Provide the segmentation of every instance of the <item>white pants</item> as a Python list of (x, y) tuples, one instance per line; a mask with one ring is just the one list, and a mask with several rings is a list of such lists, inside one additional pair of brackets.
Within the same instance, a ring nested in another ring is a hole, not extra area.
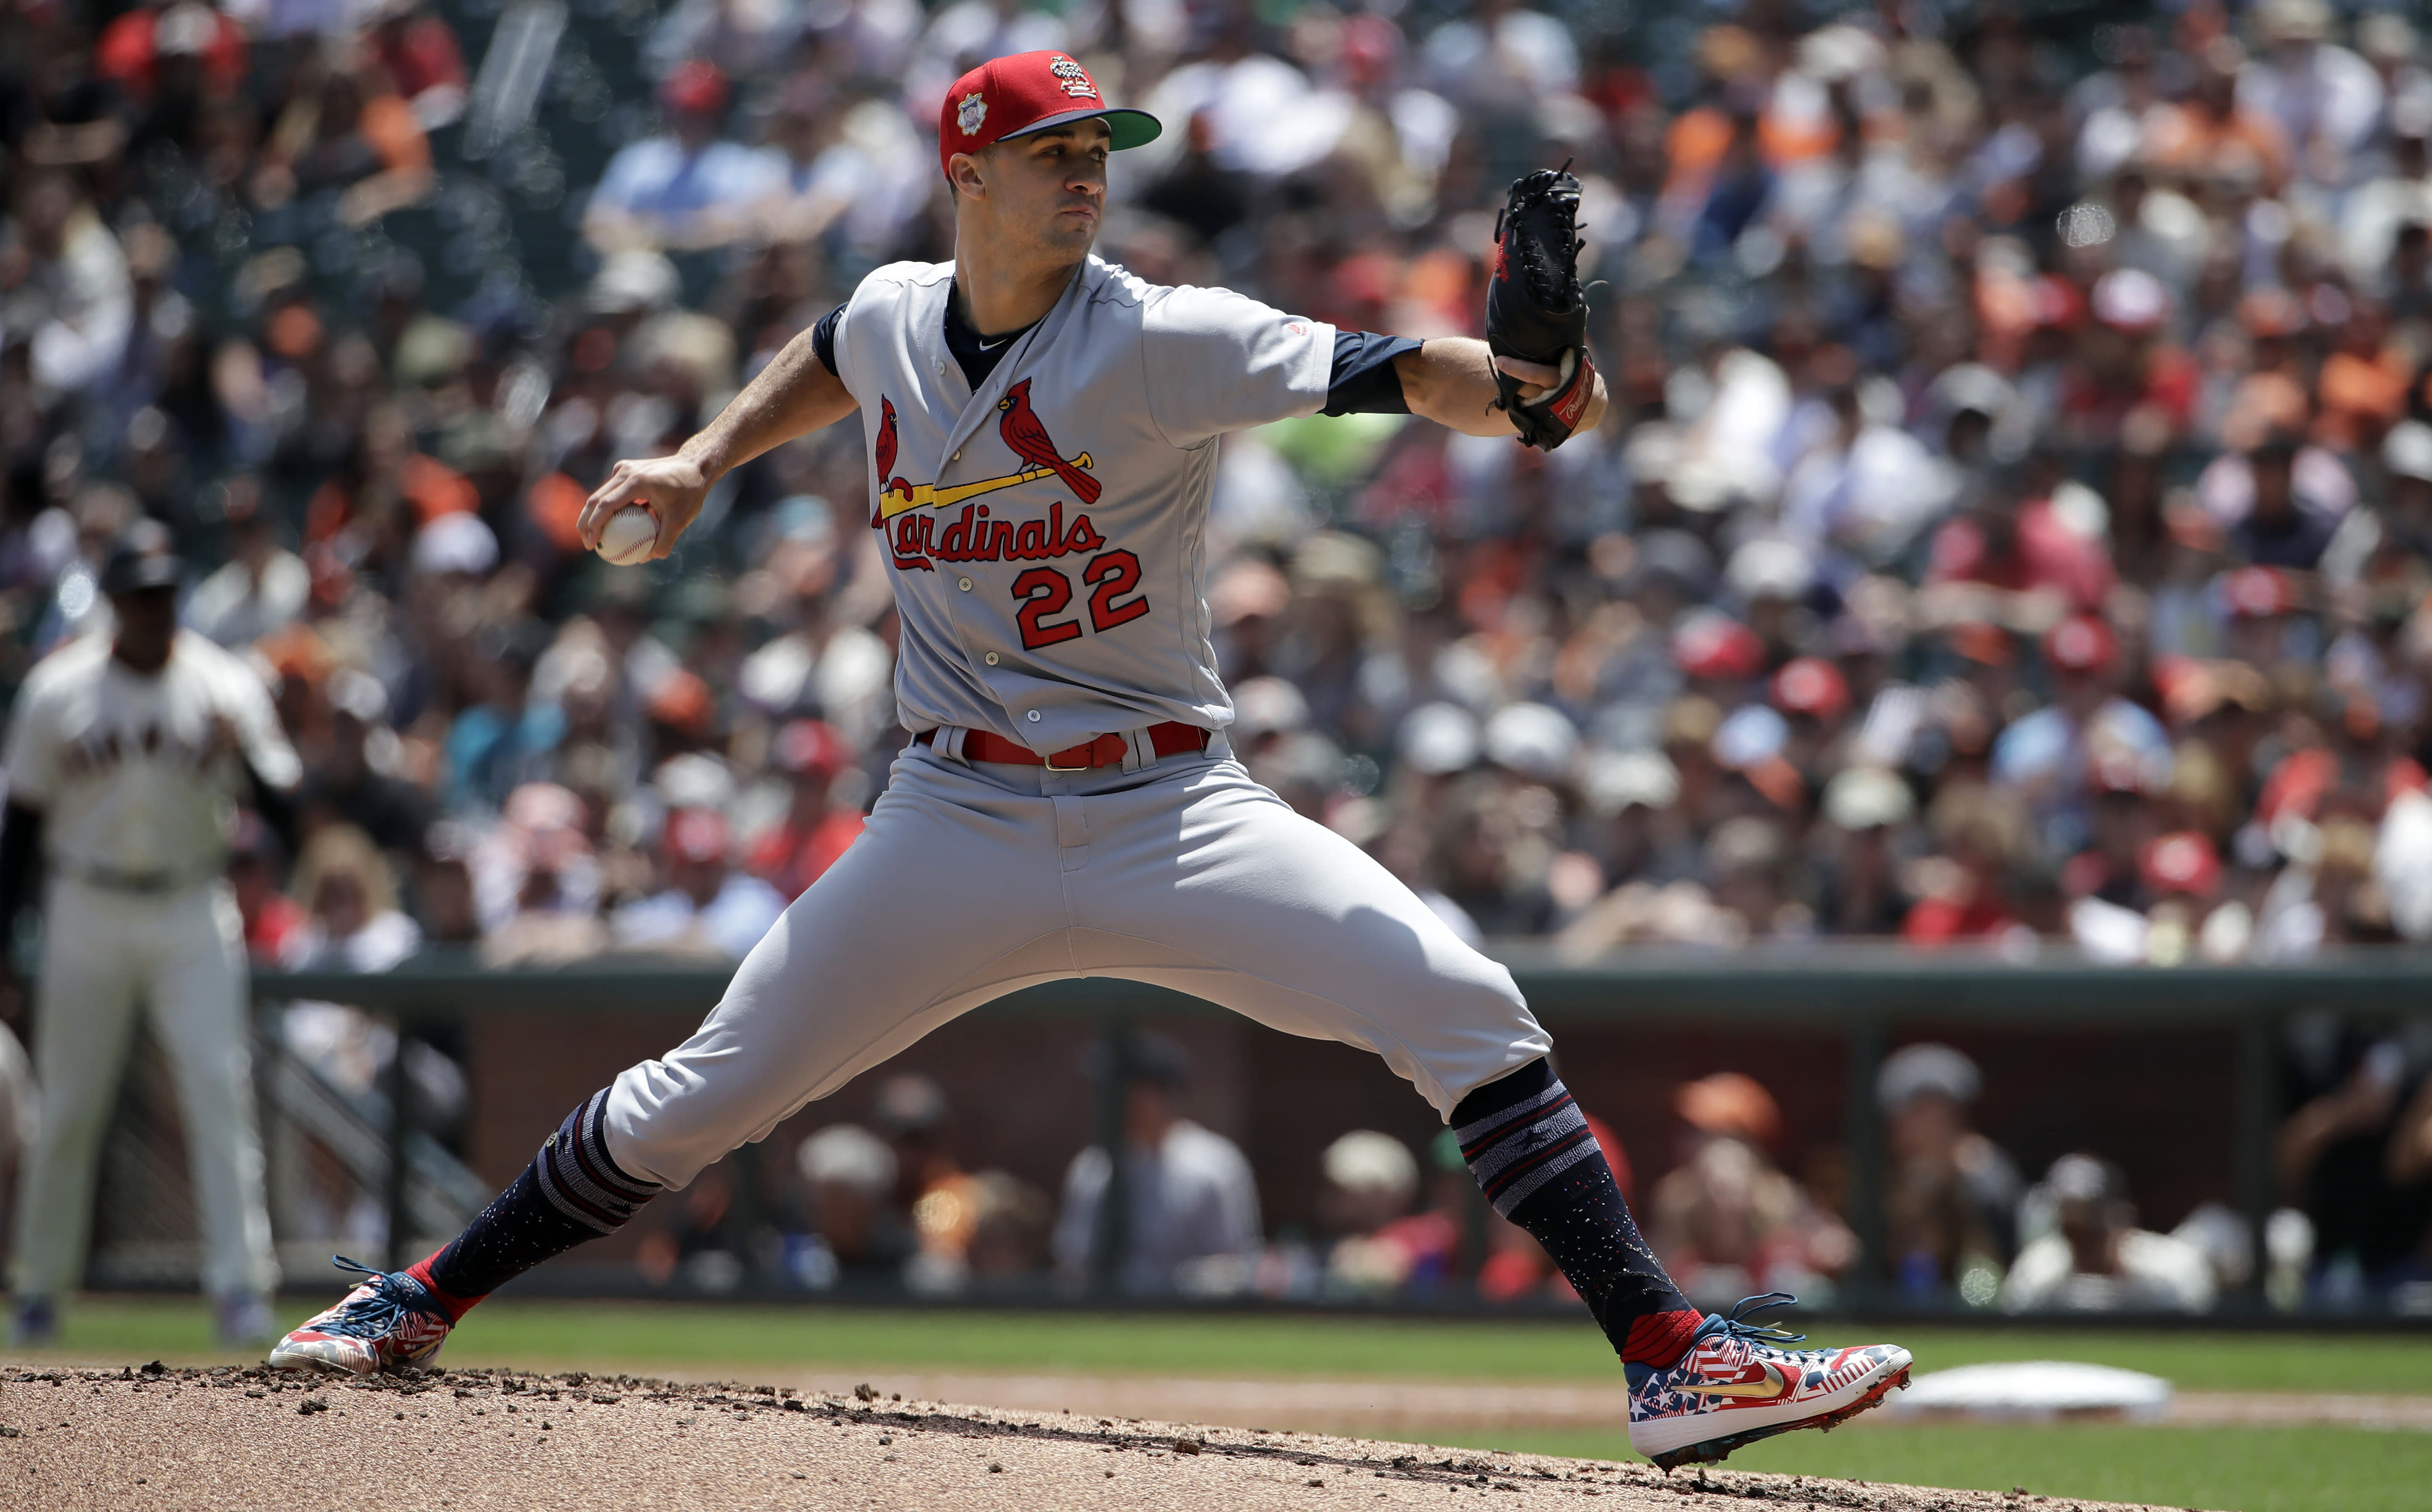
[(955, 763), (916, 745), (900, 757), (863, 833), (744, 960), (718, 1007), (682, 1047), (617, 1076), (603, 1120), (608, 1150), (627, 1173), (680, 1189), (701, 1168), (966, 1011), (1022, 986), (1097, 975), (1165, 985), (1216, 1002), (1286, 1033), (1375, 1050), (1445, 1117), (1467, 1092), (1546, 1053), (1550, 1046), (1505, 968), (1463, 944), (1422, 901), (1367, 854), (1254, 783), (1219, 741), (1213, 755), (1167, 758), (1135, 774)]
[(141, 1004), (146, 1006), (179, 1090), (205, 1252), (203, 1287), (213, 1296), (268, 1293), (277, 1284), (252, 1084), (242, 923), (233, 897), (221, 882), (164, 895), (130, 894), (59, 879), (48, 888), (36, 1012), (35, 1068), (42, 1098), (40, 1134), (20, 1189), (14, 1275), (19, 1296), (55, 1297), (79, 1283), (91, 1223), (95, 1168)]

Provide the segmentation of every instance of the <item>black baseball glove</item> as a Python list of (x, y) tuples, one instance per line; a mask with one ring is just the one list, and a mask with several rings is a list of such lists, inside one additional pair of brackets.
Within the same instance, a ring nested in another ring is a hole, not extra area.
[(1495, 405), (1506, 410), (1521, 441), (1549, 452), (1570, 437), (1579, 426), (1595, 391), (1595, 374), (1585, 344), (1587, 306), (1576, 271), (1581, 244), (1576, 227), (1581, 186), (1566, 170), (1538, 171), (1515, 180), (1496, 225), (1496, 245), (1487, 297), (1486, 335), (1492, 353), (1544, 364), (1561, 372), (1555, 386), (1533, 400), (1522, 399), (1519, 381), (1496, 368), (1495, 375), (1500, 395)]

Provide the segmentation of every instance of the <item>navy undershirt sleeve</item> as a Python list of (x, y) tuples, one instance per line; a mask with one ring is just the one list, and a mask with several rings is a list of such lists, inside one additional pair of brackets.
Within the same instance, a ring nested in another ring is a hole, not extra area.
[(815, 354), (825, 368), (834, 376), (839, 377), (835, 349), (837, 329), (846, 306), (841, 303), (814, 325), (812, 338)]
[(1321, 412), (1329, 415), (1356, 413), (1409, 413), (1409, 406), (1393, 359), (1405, 352), (1418, 349), (1422, 343), (1410, 338), (1338, 329), (1335, 340), (1327, 400)]

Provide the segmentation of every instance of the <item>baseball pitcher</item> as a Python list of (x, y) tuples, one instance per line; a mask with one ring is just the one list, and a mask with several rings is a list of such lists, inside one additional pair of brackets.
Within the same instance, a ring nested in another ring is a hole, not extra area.
[(302, 771), (260, 677), (228, 651), (177, 624), (177, 559), (120, 545), (106, 562), (99, 585), (111, 598), (116, 629), (68, 643), (37, 665), (17, 697), (6, 740), (7, 806), (0, 827), (0, 942), (8, 939), (42, 870), (42, 947), (34, 1016), (34, 1065), (42, 1098), (39, 1134), (21, 1181), (14, 1240), (15, 1336), (23, 1345), (53, 1336), (58, 1298), (81, 1278), (96, 1163), (140, 1007), (146, 1011), (174, 1073), (184, 1117), (205, 1248), (203, 1280), (226, 1343), (250, 1342), (272, 1333), (265, 1299), (277, 1283), (250, 1070), (245, 957), (237, 905), (223, 876), (227, 835), (241, 797), (279, 823)]
[(991, 60), (958, 80), (940, 110), (940, 164), (954, 199), (955, 260), (877, 269), (673, 457), (620, 463), (585, 506), (586, 541), (637, 501), (656, 518), (655, 555), (666, 555), (721, 474), (794, 436), (858, 413), (870, 444), (870, 529), (881, 533), (904, 625), (895, 690), (909, 744), (858, 840), (757, 945), (700, 1032), (666, 1055), (631, 1068), (571, 1113), (527, 1169), (457, 1240), (404, 1272), (375, 1274), (274, 1350), (273, 1364), (360, 1372), (428, 1358), (471, 1305), (515, 1273), (629, 1220), (643, 1203), (970, 1008), (1032, 983), (1107, 975), (1178, 988), (1293, 1034), (1335, 1039), (1376, 1052), (1453, 1126), (1496, 1209), (1541, 1239), (1611, 1339), (1632, 1381), (1632, 1442), (1662, 1463), (1717, 1458), (1742, 1442), (1861, 1411), (1904, 1379), (1910, 1355), (1893, 1346), (1789, 1352), (1793, 1336), (1690, 1308), (1642, 1241), (1585, 1119), (1547, 1062), (1550, 1045), (1504, 967), (1466, 946), (1382, 865), (1251, 781), (1225, 743), (1232, 711), (1210, 648), (1204, 536), (1220, 435), (1296, 415), (1381, 410), (1553, 448), (1603, 412), (1576, 273), (1576, 179), (1547, 172), (1519, 181), (1499, 228), (1485, 343), (1341, 331), (1220, 289), (1158, 287), (1089, 254), (1105, 212), (1107, 155), (1156, 137), (1154, 118), (1110, 106), (1070, 56), (1039, 51)]

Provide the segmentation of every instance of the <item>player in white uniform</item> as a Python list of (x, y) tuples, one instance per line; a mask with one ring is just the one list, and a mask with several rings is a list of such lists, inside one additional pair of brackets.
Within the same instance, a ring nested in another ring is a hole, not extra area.
[(240, 798), (277, 812), (302, 774), (262, 681), (244, 662), (177, 623), (177, 559), (121, 545), (106, 563), (99, 586), (111, 596), (116, 628), (63, 646), (35, 666), (10, 710), (6, 749), (7, 810), (0, 826), (0, 941), (8, 938), (43, 867), (42, 966), (35, 997), (34, 1061), (42, 1099), (39, 1136), (20, 1184), (13, 1273), (17, 1341), (39, 1344), (55, 1332), (57, 1300), (81, 1278), (98, 1155), (140, 1007), (147, 1013), (174, 1074), (183, 1112), (205, 1252), (202, 1279), (228, 1343), (269, 1335), (266, 1298), (277, 1284), (251, 1079), (245, 957), (241, 920), (224, 874), (227, 835)]
[[(627, 1071), (572, 1113), (528, 1168), (458, 1239), (410, 1269), (370, 1278), (273, 1351), (273, 1364), (362, 1372), (430, 1357), (465, 1310), (515, 1273), (626, 1221), (640, 1205), (974, 1005), (1032, 983), (1099, 974), (1175, 986), (1296, 1034), (1338, 1039), (1376, 1051), (1453, 1125), (1487, 1197), (1547, 1247), (1630, 1369), (1633, 1442), (1664, 1461), (1717, 1457), (1741, 1441), (1860, 1411), (1906, 1376), (1907, 1352), (1888, 1347), (1789, 1354), (1782, 1336), (1688, 1307), (1639, 1236), (1592, 1133), (1546, 1060), (1551, 1046), (1503, 967), (1468, 947), (1383, 866), (1250, 781), (1222, 733), (1232, 714), (1210, 647), (1202, 542), (1220, 434), (1320, 410), (1410, 412), (1475, 434), (1513, 434), (1484, 344), (1344, 333), (1221, 290), (1159, 288), (1089, 255), (1103, 214), (1106, 153), (1154, 138), (1153, 119), (1106, 106), (1084, 68), (1063, 53), (1031, 53), (985, 63), (950, 91), (940, 119), (940, 163), (956, 196), (956, 260), (879, 268), (672, 458), (619, 463), (584, 511), (585, 540), (637, 499), (655, 514), (663, 557), (720, 474), (793, 436), (858, 412), (870, 442), (871, 527), (884, 532), (903, 626), (895, 692), (909, 745), (857, 841), (753, 949), (710, 1018), (685, 1045)], [(1603, 395), (1578, 351), (1557, 367), (1501, 361), (1524, 403), (1592, 426)]]

